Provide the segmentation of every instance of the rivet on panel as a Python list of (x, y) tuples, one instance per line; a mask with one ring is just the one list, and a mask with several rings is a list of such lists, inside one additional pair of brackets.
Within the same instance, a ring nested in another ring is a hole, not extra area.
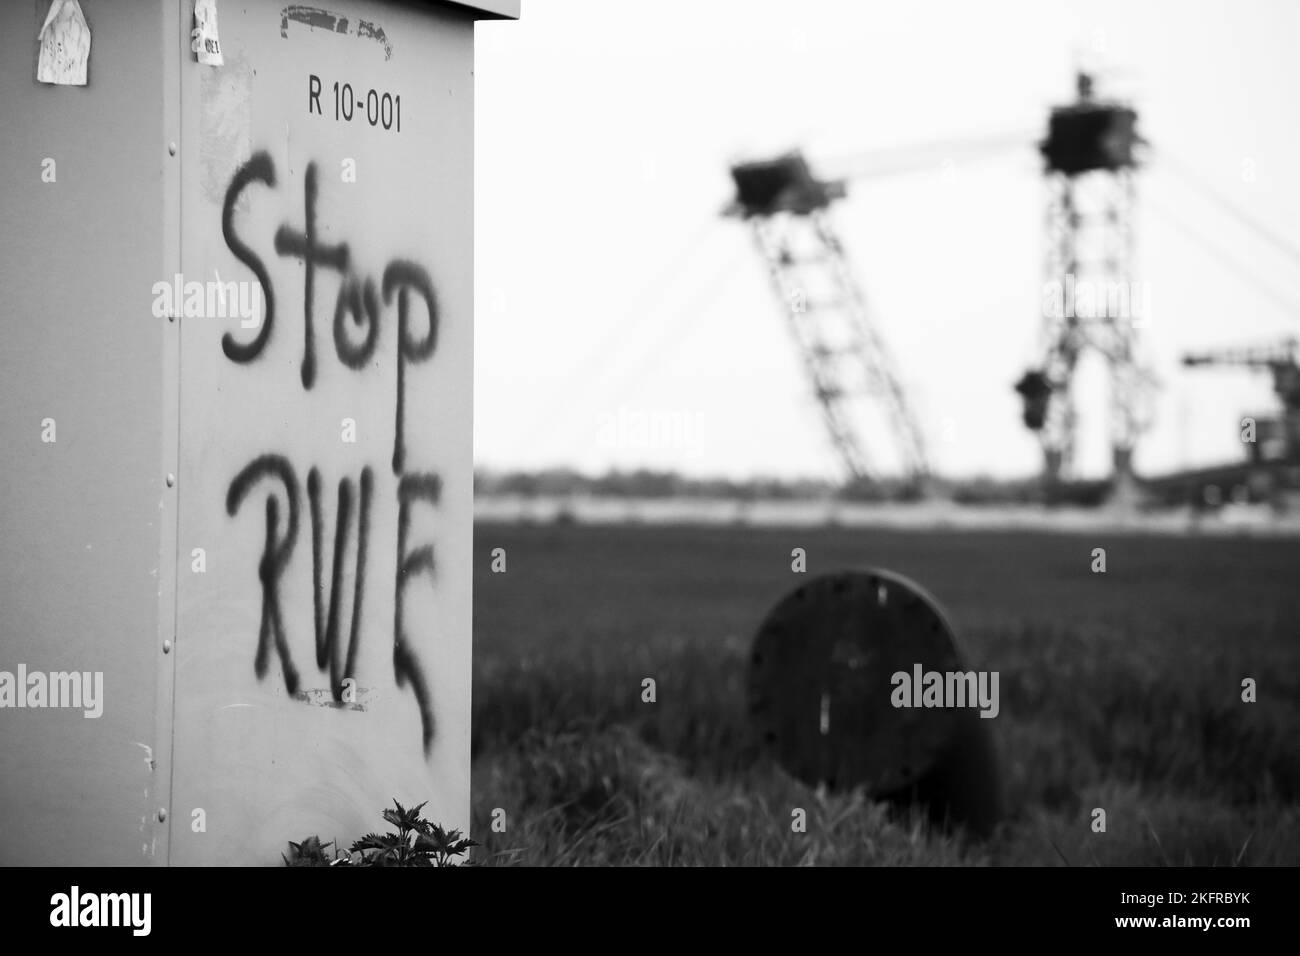
[(175, 482), (175, 478), (174, 474), (169, 473), (166, 477), (166, 486), (170, 487), (174, 486)]
[(165, 639), (163, 643), (163, 650), (165, 654), (170, 653), (172, 647), (172, 643), (169, 639)]
[(175, 156), (178, 150), (177, 144), (173, 141), (168, 143), (168, 149), (169, 155)]
[(165, 822), (167, 818), (167, 811), (165, 807), (160, 807), (157, 812), (157, 817), (160, 822)]

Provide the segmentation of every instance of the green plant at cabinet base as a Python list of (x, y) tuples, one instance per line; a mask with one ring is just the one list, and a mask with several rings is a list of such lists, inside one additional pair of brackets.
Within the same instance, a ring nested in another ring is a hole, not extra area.
[(458, 858), (478, 843), (462, 836), (458, 829), (448, 830), (423, 818), (420, 813), (425, 803), (406, 809), (394, 798), (395, 809), (384, 809), (383, 819), (398, 829), (384, 834), (370, 833), (353, 842), (348, 852), (336, 849), (332, 856), (328, 851), (335, 842), (321, 843), (319, 836), (312, 835), (297, 843), (288, 841), (289, 856), (282, 855), (285, 865), (293, 867), (332, 866), (392, 866), (439, 867), (460, 865)]

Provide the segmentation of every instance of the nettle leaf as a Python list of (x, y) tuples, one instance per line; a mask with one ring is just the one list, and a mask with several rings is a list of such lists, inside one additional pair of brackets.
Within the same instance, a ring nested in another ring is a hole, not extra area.
[(382, 815), (386, 821), (398, 827), (404, 831), (413, 829), (421, 831), (426, 823), (420, 817), (420, 810), (426, 805), (427, 801), (421, 803), (413, 808), (407, 809), (402, 806), (398, 800), (394, 799), (396, 810), (385, 810)]
[(416, 849), (425, 856), (431, 854), (439, 858), (439, 866), (444, 861), (464, 854), (469, 848), (479, 845), (476, 841), (462, 838), (459, 830), (445, 831), (440, 827), (437, 827), (438, 838), (420, 835), (416, 842)]
[(309, 855), (313, 857), (324, 857), (326, 850), (333, 842), (322, 844), (318, 836), (313, 835), (305, 839), (302, 843), (300, 852), (304, 855)]
[(426, 852), (440, 852), (443, 848), (443, 844), (439, 841), (433, 839), (422, 833), (417, 833), (414, 846), (417, 851)]
[(325, 851), (333, 842), (322, 844), (318, 836), (313, 835), (306, 838), (300, 842), (288, 841), (289, 853), (287, 857), (282, 853), (282, 859), (286, 866), (297, 867), (329, 865), (329, 856)]
[(400, 838), (393, 834), (380, 835), (375, 833), (369, 833), (353, 843), (350, 849), (354, 851), (363, 851), (367, 849), (390, 850), (400, 845)]

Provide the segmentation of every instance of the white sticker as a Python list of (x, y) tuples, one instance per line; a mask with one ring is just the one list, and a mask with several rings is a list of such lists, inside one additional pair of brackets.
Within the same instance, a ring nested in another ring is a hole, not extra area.
[(38, 82), (61, 85), (87, 85), (87, 65), (91, 42), (90, 30), (77, 0), (54, 0), (38, 36), (40, 43), (37, 76)]
[(196, 0), (194, 11), (195, 26), (192, 32), (192, 51), (196, 53), (199, 63), (218, 67), (224, 64), (218, 32), (217, 10), (215, 0)]

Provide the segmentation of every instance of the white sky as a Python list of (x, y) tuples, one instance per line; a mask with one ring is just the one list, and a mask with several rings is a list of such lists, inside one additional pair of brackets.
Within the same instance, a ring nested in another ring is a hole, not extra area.
[[(674, 468), (694, 475), (839, 475), (799, 359), (743, 226), (716, 213), (730, 197), (729, 161), (801, 146), (815, 163), (885, 147), (1043, 130), (1049, 105), (1072, 99), (1075, 62), (1100, 66), (1100, 92), (1133, 100), (1143, 135), (1254, 216), (1300, 246), (1300, 5), (1293, 2), (859, 2), (812, 0), (667, 0), (653, 4), (588, 0), (525, 0), (521, 21), (478, 24), (476, 68), (476, 460), (489, 467)], [(854, 184), (835, 218), (915, 406), (939, 473), (1028, 475), (1040, 467), (1038, 443), (1022, 426), (1012, 384), (1038, 352), (1044, 194), (1037, 155), (1029, 147), (1023, 153)], [(1139, 180), (1135, 279), (1149, 284), (1153, 314), (1144, 344), (1162, 384), (1155, 424), (1136, 453), (1140, 472), (1239, 458), (1238, 418), (1275, 407), (1268, 375), (1236, 370), (1183, 371), (1177, 361), (1184, 349), (1262, 342), (1300, 330), (1300, 268), (1192, 191), (1155, 156)], [(1108, 461), (1104, 378), (1091, 362), (1081, 370), (1080, 468), (1098, 474)], [(1170, 216), (1212, 239), (1274, 291), (1261, 293), (1171, 224)]]

